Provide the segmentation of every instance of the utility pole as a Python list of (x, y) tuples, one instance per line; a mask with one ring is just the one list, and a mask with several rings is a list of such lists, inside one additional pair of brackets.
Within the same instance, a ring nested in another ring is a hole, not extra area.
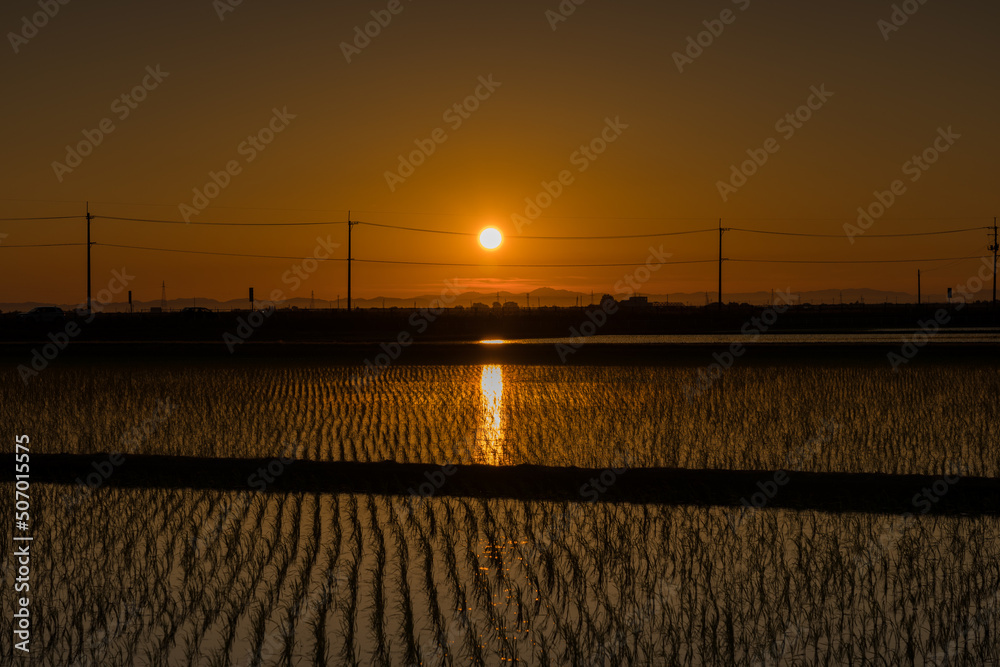
[(351, 290), (352, 268), (352, 232), (353, 224), (350, 219), (350, 210), (348, 213), (348, 242), (347, 265), (347, 311), (351, 312)]
[(91, 312), (92, 302), (91, 275), (91, 249), (92, 245), (91, 238), (91, 222), (93, 218), (89, 211), (89, 200), (86, 205), (87, 239), (87, 308), (88, 316)]
[(348, 259), (347, 264), (348, 268), (347, 289), (347, 311), (350, 312), (352, 307), (352, 263), (353, 259), (352, 250), (352, 234), (353, 224), (352, 224), (349, 210), (348, 215)]
[(921, 305), (922, 300), (921, 289), (921, 272), (918, 268), (917, 273), (917, 285), (918, 289), (917, 292), (918, 302), (918, 306)]
[(166, 311), (166, 294), (165, 279), (161, 285), (161, 312)]
[(997, 254), (1000, 247), (998, 245), (997, 218), (994, 216), (993, 235), (993, 243), (989, 248), (993, 253), (993, 274), (992, 303), (995, 308), (997, 303), (996, 288), (997, 280), (996, 276), (997, 266)]
[(723, 306), (722, 287), (722, 273), (723, 251), (723, 235), (725, 230), (722, 226), (722, 220), (720, 217), (719, 222), (719, 248), (718, 271), (718, 301), (720, 310)]

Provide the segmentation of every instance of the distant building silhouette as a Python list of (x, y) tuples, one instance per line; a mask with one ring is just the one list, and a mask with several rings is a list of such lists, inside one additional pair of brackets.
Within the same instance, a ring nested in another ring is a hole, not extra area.
[(635, 295), (620, 303), (621, 306), (627, 308), (648, 308), (649, 306), (648, 297)]

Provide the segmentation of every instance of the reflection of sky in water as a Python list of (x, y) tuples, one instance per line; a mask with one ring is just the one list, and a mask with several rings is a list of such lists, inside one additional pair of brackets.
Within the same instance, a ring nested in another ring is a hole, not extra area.
[[(915, 329), (886, 329), (859, 333), (812, 333), (804, 334), (782, 333), (768, 333), (756, 335), (716, 334), (704, 335), (681, 334), (661, 335), (596, 335), (588, 337), (537, 338), (531, 339), (498, 339), (477, 341), (468, 344), (489, 345), (542, 345), (592, 343), (629, 345), (656, 344), (710, 344), (729, 345), (733, 343), (751, 344), (850, 343), (897, 343), (902, 344), (921, 330)], [(957, 328), (947, 331), (941, 331), (934, 336), (933, 343), (1000, 343), (1000, 333), (995, 329), (968, 329)]]
[(487, 365), (482, 368), (480, 395), (480, 404), (477, 434), (476, 440), (477, 450), (476, 462), (491, 465), (499, 465), (503, 460), (504, 436), (504, 428), (502, 407), (503, 389), (503, 376), (502, 367), (498, 365)]

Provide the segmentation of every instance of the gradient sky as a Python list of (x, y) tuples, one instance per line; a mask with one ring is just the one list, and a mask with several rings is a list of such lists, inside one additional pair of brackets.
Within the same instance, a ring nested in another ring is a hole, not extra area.
[[(221, 19), (212, 0), (69, 2), (14, 53), (9, 33), (22, 31), (22, 18), (40, 10), (36, 1), (13, 0), (0, 11), (6, 44), (0, 58), (4, 87), (5, 158), (0, 166), (0, 217), (83, 214), (85, 199), (97, 215), (181, 220), (179, 207), (232, 159), (242, 170), (194, 221), (287, 222), (354, 219), (472, 233), (492, 223), (508, 235), (502, 249), (486, 254), (472, 237), (431, 235), (356, 226), (355, 258), (459, 263), (643, 263), (652, 243), (679, 261), (716, 258), (717, 234), (597, 242), (520, 239), (511, 218), (565, 169), (575, 181), (522, 234), (542, 236), (633, 234), (724, 226), (842, 235), (833, 239), (727, 233), (725, 255), (733, 258), (830, 260), (976, 256), (986, 253), (986, 231), (942, 236), (848, 241), (842, 227), (899, 178), (907, 189), (869, 233), (899, 233), (991, 225), (997, 210), (998, 18), (996, 2), (929, 0), (886, 40), (878, 24), (894, 12), (889, 2), (615, 2), (587, 0), (553, 30), (545, 11), (558, 11), (558, 1), (486, 3), (401, 1), (402, 10), (348, 63), (340, 46), (389, 2), (268, 2), (245, 0)], [(282, 278), (291, 260), (209, 257), (95, 246), (94, 291), (107, 283), (112, 269), (127, 268), (136, 299), (157, 300), (164, 279), (172, 296), (244, 297), (246, 288), (327, 299), (346, 294), (345, 265), (326, 263), (295, 291)], [(83, 219), (61, 222), (0, 222), (0, 301), (80, 302), (84, 297), (84, 247), (17, 249), (3, 245), (84, 241)], [(483, 268), (356, 264), (355, 297), (441, 292), (444, 280), (459, 278), (467, 288), (526, 290), (541, 287), (607, 291), (632, 268)], [(915, 291), (915, 269), (927, 271), (925, 290), (963, 283), (978, 267), (975, 261), (885, 265), (725, 264), (725, 291), (869, 287)], [(173, 226), (95, 220), (95, 242), (241, 253), (309, 256), (328, 233), (346, 257), (346, 229)], [(715, 264), (664, 266), (642, 290), (658, 294), (715, 290)], [(781, 148), (725, 202), (716, 184), (772, 136)], [(393, 192), (384, 175), (438, 127), (448, 138)], [(61, 182), (52, 167), (106, 117), (116, 128)], [(914, 183), (902, 168), (948, 126), (962, 137)], [(736, 18), (680, 73), (673, 56), (726, 9)], [(600, 134), (608, 117), (629, 125), (582, 174), (570, 156)], [(834, 93), (790, 139), (775, 129), (776, 121), (806, 102), (812, 86)], [(276, 107), (296, 116), (249, 164), (238, 146), (268, 124)], [(489, 77), (502, 84), (455, 130), (442, 115)], [(121, 120), (112, 101), (142, 82), (148, 65), (170, 74)]]

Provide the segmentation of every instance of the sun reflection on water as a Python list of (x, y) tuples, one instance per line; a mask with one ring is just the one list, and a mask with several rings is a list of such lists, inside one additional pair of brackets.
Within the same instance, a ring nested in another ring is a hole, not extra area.
[(503, 374), (501, 365), (485, 365), (482, 369), (480, 392), (480, 406), (476, 441), (477, 447), (477, 462), (492, 465), (500, 465), (504, 458), (504, 419), (502, 407), (503, 391)]

